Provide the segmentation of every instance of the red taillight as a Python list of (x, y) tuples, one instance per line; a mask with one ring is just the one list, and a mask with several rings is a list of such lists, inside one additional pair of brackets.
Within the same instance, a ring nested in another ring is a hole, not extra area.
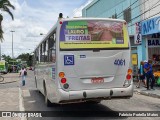
[(67, 79), (66, 81), (66, 78), (62, 78), (61, 81), (62, 84), (66, 83)]
[(126, 79), (129, 80), (131, 79), (131, 75), (129, 74), (127, 74)]

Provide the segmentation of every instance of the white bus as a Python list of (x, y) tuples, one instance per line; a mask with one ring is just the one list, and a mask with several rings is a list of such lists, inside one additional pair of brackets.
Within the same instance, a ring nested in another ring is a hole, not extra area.
[(130, 46), (129, 39), (126, 22), (124, 20), (101, 18), (61, 18), (61, 13), (58, 21), (43, 39), (34, 52), (35, 60), (35, 77), (36, 85), (38, 89), (45, 97), (45, 102), (49, 107), (50, 103), (57, 103), (62, 104), (74, 102), (92, 101), (97, 103), (101, 101), (101, 100), (118, 98), (119, 99), (129, 98), (133, 96), (133, 85), (131, 65), (130, 60), (131, 60), (130, 53)]

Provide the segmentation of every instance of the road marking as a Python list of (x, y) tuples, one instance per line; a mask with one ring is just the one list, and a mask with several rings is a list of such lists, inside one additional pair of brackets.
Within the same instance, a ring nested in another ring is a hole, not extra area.
[[(20, 111), (25, 111), (24, 104), (23, 96), (22, 95), (22, 91), (20, 87), (19, 90), (19, 107)], [(27, 118), (25, 117), (21, 117), (21, 120), (27, 120)]]
[(31, 96), (29, 90), (23, 90), (23, 97), (30, 97)]
[(28, 103), (35, 103), (37, 101), (33, 100), (32, 101), (28, 101)]

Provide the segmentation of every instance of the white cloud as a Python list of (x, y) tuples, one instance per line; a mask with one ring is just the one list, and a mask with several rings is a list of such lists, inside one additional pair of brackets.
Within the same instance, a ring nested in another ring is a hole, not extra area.
[(82, 9), (92, 2), (94, 0), (89, 0), (86, 2), (87, 3), (83, 5), (78, 8), (76, 8), (73, 12), (73, 17), (82, 17)]
[(35, 27), (31, 27), (27, 29), (27, 33), (26, 37), (36, 37), (40, 35), (40, 33), (46, 34), (47, 32), (47, 30), (45, 28), (36, 26)]
[(64, 15), (64, 17), (69, 16), (69, 17), (76, 16), (81, 16), (82, 14), (81, 10), (93, 0), (88, 0), (86, 4), (83, 4), (84, 0), (77, 0), (72, 2), (64, 0), (39, 0), (39, 3), (34, 2), (36, 1), (28, 0), (11, 0), (11, 3), (15, 6), (16, 10), (11, 10), (14, 16), (14, 20), (13, 22), (11, 18), (7, 13), (3, 13), (4, 18), (3, 23), (4, 37), (5, 41), (2, 44), (2, 53), (6, 54), (7, 55), (11, 55), (12, 53), (12, 35), (10, 31), (13, 30), (15, 31), (13, 38), (14, 48), (14, 57), (18, 57), (16, 56), (22, 53), (26, 53), (28, 51), (30, 52), (31, 48), (33, 50), (36, 45), (38, 45), (44, 36), (40, 36), (40, 32), (46, 34), (56, 22), (58, 17), (58, 15), (61, 11)]
[(13, 20), (15, 21), (9, 21), (11, 22), (8, 21), (3, 24), (3, 27), (6, 29), (12, 28), (10, 29), (15, 28), (17, 29), (18, 28), (23, 28), (25, 25), (24, 21), (23, 23), (22, 20), (18, 19)]

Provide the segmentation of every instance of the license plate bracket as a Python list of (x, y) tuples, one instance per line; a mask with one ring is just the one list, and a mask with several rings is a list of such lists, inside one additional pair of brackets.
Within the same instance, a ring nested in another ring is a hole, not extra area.
[(91, 80), (91, 83), (104, 83), (104, 78), (100, 77), (96, 78), (92, 78)]

